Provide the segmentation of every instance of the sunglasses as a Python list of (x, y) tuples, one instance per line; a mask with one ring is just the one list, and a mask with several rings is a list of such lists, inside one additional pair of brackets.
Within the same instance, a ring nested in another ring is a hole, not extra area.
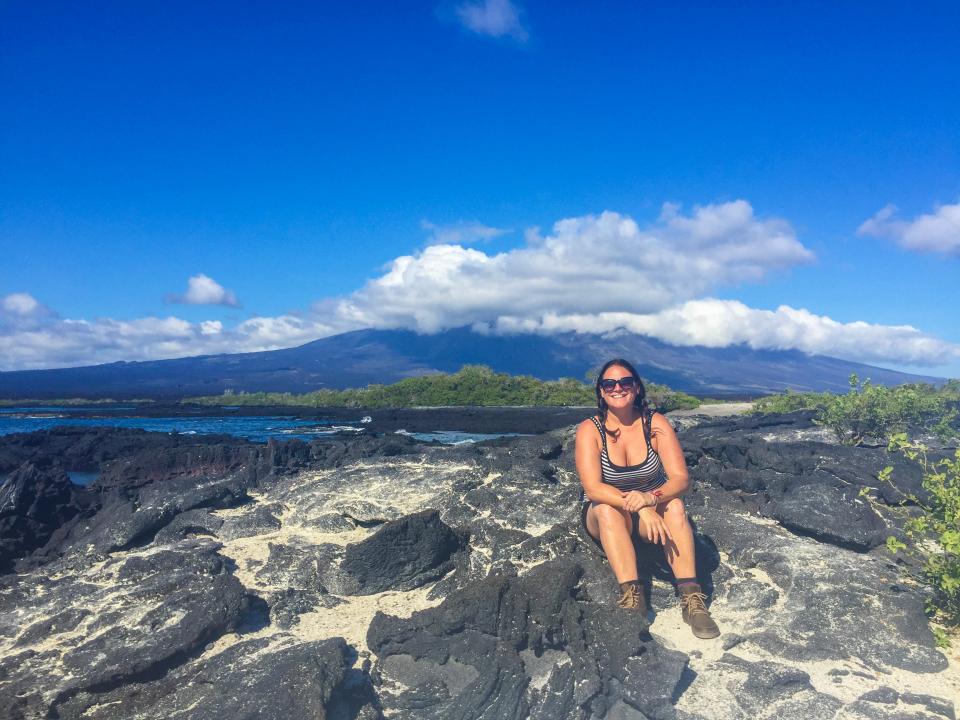
[(632, 376), (626, 376), (618, 379), (602, 379), (599, 381), (599, 385), (602, 390), (608, 392), (613, 391), (618, 384), (619, 384), (622, 389), (626, 391), (634, 390), (637, 386), (637, 379)]

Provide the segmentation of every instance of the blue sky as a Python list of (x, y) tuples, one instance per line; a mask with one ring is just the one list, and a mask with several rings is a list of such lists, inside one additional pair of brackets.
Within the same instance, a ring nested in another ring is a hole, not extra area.
[(946, 376), (960, 376), (960, 47), (960, 7), (955, 3), (552, 3), (527, 1), (297, 3), (17, 2), (0, 3), (0, 370), (284, 347), (361, 326), (410, 327), (426, 332), (467, 323), (488, 332), (634, 329), (674, 342), (789, 347)]

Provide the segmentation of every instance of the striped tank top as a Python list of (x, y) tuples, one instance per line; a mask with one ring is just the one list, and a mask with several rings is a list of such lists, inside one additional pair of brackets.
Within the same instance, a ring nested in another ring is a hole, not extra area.
[(644, 433), (647, 449), (647, 455), (645, 461), (639, 465), (625, 466), (615, 465), (610, 461), (607, 450), (607, 442), (606, 433), (601, 422), (596, 416), (592, 419), (602, 439), (601, 463), (602, 477), (603, 482), (612, 486), (623, 492), (637, 491), (648, 492), (660, 487), (666, 483), (667, 479), (659, 456), (652, 446), (648, 432)]

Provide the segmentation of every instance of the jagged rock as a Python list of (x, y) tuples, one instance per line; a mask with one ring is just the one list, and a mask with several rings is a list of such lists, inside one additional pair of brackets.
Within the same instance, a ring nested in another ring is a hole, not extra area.
[(834, 718), (842, 703), (834, 697), (816, 692), (807, 673), (778, 663), (765, 661), (749, 662), (727, 652), (719, 662), (735, 672), (736, 677), (728, 686), (745, 718), (761, 718), (801, 717), (826, 720)]
[(158, 544), (175, 542), (189, 536), (196, 535), (203, 535), (215, 537), (225, 522), (221, 519), (211, 514), (208, 510), (195, 509), (183, 512), (175, 516), (172, 521), (156, 534), (155, 540)]
[(168, 525), (181, 513), (200, 508), (230, 508), (247, 501), (249, 480), (242, 477), (228, 476), (214, 479), (182, 477), (148, 485), (137, 490), (133, 500), (114, 494), (96, 515), (78, 524), (64, 541), (64, 545), (75, 552), (94, 552), (103, 557), (115, 551), (151, 542), (155, 535)]
[[(794, 537), (782, 529), (723, 511), (716, 492), (707, 491), (707, 505), (714, 505), (714, 512), (698, 514), (698, 529), (711, 537), (728, 556), (730, 565), (748, 573), (752, 571), (770, 579), (779, 609), (776, 622), (760, 620), (768, 615), (767, 608), (750, 606), (758, 621), (744, 639), (779, 657), (805, 661), (855, 656), (873, 668), (900, 668), (914, 672), (936, 672), (946, 668), (946, 660), (938, 650), (928, 626), (922, 595), (897, 589), (897, 567), (877, 557), (842, 551), (830, 544)], [(742, 580), (728, 584), (729, 591), (738, 592)]]
[(714, 421), (701, 424), (683, 434), (683, 448), (694, 480), (741, 492), (744, 502), (764, 515), (775, 518), (793, 531), (844, 547), (864, 552), (884, 544), (888, 535), (895, 534), (894, 517), (882, 517), (858, 495), (862, 488), (873, 488), (882, 503), (897, 504), (905, 497), (889, 484), (881, 482), (877, 477), (885, 467), (891, 466), (899, 491), (925, 496), (920, 468), (900, 456), (878, 448), (856, 448), (806, 438), (812, 426), (809, 412), (785, 415)]
[(827, 542), (862, 552), (885, 543), (887, 537), (895, 533), (868, 503), (851, 490), (839, 490), (824, 484), (791, 485), (777, 501), (763, 510), (789, 529), (803, 535), (808, 535)]
[(59, 469), (42, 470), (26, 461), (0, 484), (0, 574), (12, 571), (15, 561), (46, 544), (50, 538), (89, 506), (89, 494), (71, 483), (66, 473)]
[(16, 701), (5, 708), (8, 713), (31, 716), (30, 707), (55, 706), (82, 691), (99, 692), (167, 672), (209, 642), (240, 623), (245, 606), (245, 589), (230, 573), (214, 542), (189, 540), (167, 549), (109, 562), (87, 575), (87, 582), (52, 580), (40, 574), (0, 590), (0, 613), (20, 616), (31, 607), (34, 616), (51, 618), (41, 627), (33, 623), (14, 636), (14, 644), (28, 644), (43, 631), (42, 642), (62, 658), (58, 672), (40, 672), (44, 660), (39, 654), (10, 665), (5, 661), (0, 672), (5, 684), (1, 694)]
[[(619, 699), (634, 707), (640, 703), (653, 713), (665, 712), (665, 702), (679, 682), (685, 667), (685, 656), (657, 647), (645, 632), (646, 620), (634, 613), (599, 605), (577, 592), (585, 568), (568, 560), (555, 560), (538, 566), (522, 577), (493, 576), (448, 596), (439, 607), (417, 613), (408, 620), (377, 614), (370, 626), (366, 642), (379, 658), (373, 676), (381, 691), (389, 693), (397, 718), (579, 718), (591, 712), (601, 717)], [(649, 689), (649, 677), (657, 677), (659, 689)]]
[(326, 710), (344, 676), (349, 663), (347, 647), (341, 637), (277, 648), (264, 638), (241, 642), (206, 660), (186, 667), (154, 681), (97, 692), (86, 691), (56, 706), (58, 717), (67, 720), (219, 720), (227, 718), (254, 718), (288, 720), (292, 718), (328, 718)]
[(265, 534), (275, 531), (281, 527), (281, 523), (277, 516), (282, 512), (282, 507), (278, 504), (266, 505), (259, 503), (252, 512), (225, 520), (218, 535), (228, 540)]
[[(661, 547), (639, 546), (640, 574), (649, 584), (650, 616), (641, 619), (616, 607), (617, 585), (606, 562), (579, 530), (573, 430), (452, 448), (419, 445), (407, 437), (377, 438), (366, 434), (323, 442), (258, 444), (161, 436), (139, 445), (127, 431), (53, 434), (0, 446), (0, 461), (32, 462), (40, 473), (71, 469), (51, 453), (59, 447), (71, 460), (109, 469), (104, 482), (87, 491), (92, 503), (18, 564), (19, 574), (0, 575), (0, 718), (329, 717), (333, 720), (383, 718), (515, 718), (605, 720), (741, 718), (745, 720), (949, 718), (960, 678), (936, 648), (924, 613), (925, 593), (903, 580), (878, 541), (898, 528), (896, 516), (857, 503), (859, 493), (887, 463), (911, 482), (919, 480), (879, 448), (843, 448), (804, 415), (703, 422), (680, 433), (695, 485), (685, 499), (694, 523), (699, 575), (724, 634), (713, 642), (696, 641), (681, 620)], [(324, 640), (343, 633), (348, 644)]]
[(145, 451), (159, 452), (165, 449), (181, 447), (199, 447), (224, 443), (231, 446), (252, 446), (248, 442), (231, 436), (223, 435), (199, 436), (149, 432), (138, 429), (65, 425), (30, 433), (17, 433), (0, 437), (0, 474), (7, 473), (28, 461), (39, 467), (91, 472), (99, 470), (102, 465), (118, 459), (142, 456)]
[[(49, 496), (38, 507), (45, 513), (57, 507), (50, 529), (27, 515), (33, 504), (20, 502), (11, 510), (10, 503), (0, 503), (9, 513), (0, 519), (0, 574), (17, 568), (27, 570), (60, 556), (66, 547), (80, 543), (94, 546), (100, 554), (150, 539), (181, 513), (197, 507), (229, 507), (247, 500), (246, 493), (263, 479), (293, 474), (305, 469), (336, 468), (365, 458), (398, 456), (411, 453), (418, 446), (414, 439), (402, 436), (380, 438), (364, 435), (355, 438), (320, 441), (309, 444), (296, 440), (259, 445), (227, 435), (194, 436), (152, 432), (125, 428), (64, 426), (42, 431), (0, 436), (0, 476), (29, 463), (31, 478), (19, 484), (23, 487), (36, 486)], [(98, 471), (98, 479), (85, 489), (70, 485), (63, 474), (67, 471)], [(103, 522), (95, 516), (103, 510)], [(59, 495), (69, 489), (69, 498)]]
[(441, 520), (437, 511), (427, 510), (386, 524), (365, 540), (347, 547), (340, 568), (344, 576), (343, 591), (349, 594), (373, 594), (390, 589), (409, 590), (441, 577), (453, 567), (452, 556), (461, 549), (462, 539)]
[(270, 621), (285, 629), (297, 624), (301, 615), (320, 607), (330, 608), (340, 603), (339, 599), (331, 595), (321, 581), (321, 565), (326, 569), (335, 555), (337, 548), (331, 545), (311, 546), (286, 545), (270, 542), (269, 555), (264, 565), (256, 573), (256, 577), (266, 590), (265, 595), (269, 605)]

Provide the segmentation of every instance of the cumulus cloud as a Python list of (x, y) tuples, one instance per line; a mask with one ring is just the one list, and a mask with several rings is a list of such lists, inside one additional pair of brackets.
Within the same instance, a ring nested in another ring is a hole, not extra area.
[(5, 313), (23, 317), (28, 316), (37, 311), (40, 306), (37, 300), (27, 293), (14, 293), (3, 297), (0, 301), (0, 305)]
[(30, 294), (17, 292), (0, 297), (0, 336), (19, 330), (24, 330), (38, 327), (57, 316), (51, 309), (43, 305)]
[(427, 241), (431, 244), (450, 244), (463, 245), (487, 241), (511, 232), (511, 230), (489, 226), (475, 221), (471, 222), (462, 221), (451, 225), (437, 225), (424, 219), (421, 223), (422, 228), (431, 234)]
[[(721, 347), (743, 343), (755, 349), (791, 349), (860, 361), (932, 367), (960, 360), (960, 347), (911, 327), (839, 321), (785, 305), (771, 311), (751, 308), (737, 301), (709, 297), (717, 289), (760, 280), (774, 272), (814, 260), (812, 253), (800, 243), (790, 225), (782, 219), (757, 217), (748, 201), (739, 201), (694, 207), (689, 211), (668, 203), (654, 222), (643, 225), (615, 211), (560, 220), (545, 234), (530, 229), (522, 247), (496, 254), (453, 242), (430, 244), (417, 253), (396, 258), (382, 273), (348, 296), (322, 299), (305, 312), (250, 318), (230, 326), (212, 318), (196, 323), (172, 316), (131, 319), (64, 319), (26, 292), (0, 297), (0, 370), (39, 368), (278, 349), (358, 328), (406, 328), (428, 333), (468, 325), (483, 333), (637, 332), (675, 345)], [(210, 281), (223, 295), (202, 282), (194, 297), (214, 301), (228, 292), (205, 276), (194, 276)]]
[(861, 322), (842, 323), (828, 317), (783, 305), (774, 311), (751, 308), (738, 301), (708, 298), (690, 301), (650, 314), (607, 312), (591, 314), (565, 314), (547, 313), (539, 317), (503, 316), (488, 324), (477, 324), (473, 328), (480, 332), (503, 334), (529, 333), (554, 334), (561, 332), (606, 333), (622, 330), (653, 337), (674, 345), (720, 347), (743, 344), (755, 349), (794, 350), (864, 362), (896, 363), (930, 367), (946, 364), (960, 359), (960, 346), (931, 336), (909, 325), (891, 326)]
[(925, 214), (909, 221), (895, 219), (897, 208), (892, 205), (886, 206), (858, 227), (858, 234), (893, 240), (906, 249), (918, 251), (960, 255), (960, 201), (956, 204), (938, 206), (932, 214)]
[(457, 6), (455, 12), (460, 23), (465, 27), (475, 33), (495, 37), (510, 37), (519, 42), (525, 42), (528, 38), (528, 33), (522, 23), (519, 9), (509, 0), (481, 0), (477, 2), (466, 2)]
[(194, 323), (175, 317), (148, 317), (125, 321), (107, 318), (92, 320), (76, 320), (47, 315), (42, 322), (9, 322), (9, 317), (0, 317), (0, 370), (33, 369), (74, 366), (124, 361), (150, 360), (212, 354), (263, 351), (293, 346), (348, 329), (312, 318), (289, 315), (274, 317), (253, 317), (227, 330), (220, 321), (210, 320)]
[(171, 295), (167, 297), (167, 302), (195, 305), (218, 305), (234, 307), (239, 307), (239, 303), (234, 293), (226, 289), (213, 279), (202, 273), (189, 277), (187, 291), (181, 295)]
[(714, 288), (759, 280), (772, 271), (812, 261), (814, 256), (797, 239), (788, 222), (775, 218), (757, 219), (749, 202), (741, 200), (697, 207), (686, 215), (674, 204), (666, 204), (656, 222), (644, 228), (628, 216), (610, 212), (557, 221), (548, 237), (528, 232), (526, 246), (495, 255), (453, 244), (431, 245), (418, 254), (396, 258), (385, 273), (339, 303), (335, 311), (340, 318), (363, 326), (412, 328), (422, 332), (433, 332), (516, 314), (535, 318), (545, 313), (652, 312), (707, 294)]

